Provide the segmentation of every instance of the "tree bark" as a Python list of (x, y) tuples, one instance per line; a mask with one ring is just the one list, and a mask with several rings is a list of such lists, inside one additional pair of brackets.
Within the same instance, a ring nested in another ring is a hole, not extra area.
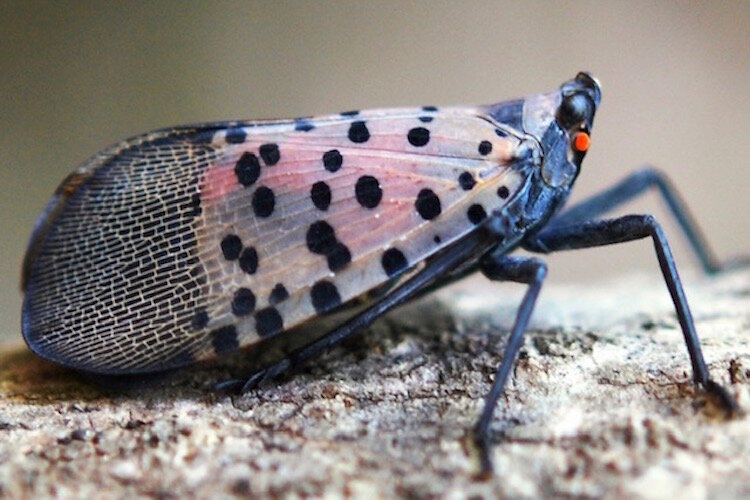
[[(686, 349), (664, 285), (655, 277), (638, 277), (582, 286), (547, 285), (543, 289), (521, 355), (493, 421), (495, 476), (485, 481), (478, 479), (478, 456), (469, 435), (501, 356), (522, 288), (513, 284), (489, 285), (479, 282), (448, 289), (393, 312), (338, 350), (289, 379), (243, 396), (218, 395), (212, 384), (242, 370), (244, 361), (238, 358), (139, 382), (99, 386), (68, 370), (38, 359), (21, 345), (4, 346), (0, 355), (0, 496), (23, 497), (50, 495), (109, 498), (147, 495), (168, 497), (232, 495), (389, 496), (507, 496), (750, 497), (750, 420), (742, 416), (727, 420), (713, 400), (693, 386)], [(750, 271), (741, 271), (711, 279), (688, 274), (686, 288), (712, 377), (730, 389), (746, 412), (750, 405)]]

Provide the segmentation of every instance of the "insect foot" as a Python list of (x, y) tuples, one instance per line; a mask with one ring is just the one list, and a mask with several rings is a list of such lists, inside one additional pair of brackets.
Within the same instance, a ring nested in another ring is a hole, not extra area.
[(727, 417), (730, 418), (737, 416), (741, 416), (743, 412), (737, 401), (728, 389), (712, 380), (708, 379), (705, 383), (701, 384), (706, 391), (712, 396), (714, 397), (724, 410)]
[(746, 269), (750, 266), (750, 256), (738, 256), (727, 259), (724, 263), (723, 262), (715, 272), (718, 273), (730, 272), (735, 270)]
[(245, 394), (257, 388), (262, 388), (266, 387), (289, 366), (288, 360), (284, 359), (264, 369), (259, 370), (252, 374), (247, 379), (232, 379), (221, 381), (214, 386), (215, 392), (234, 394)]
[(227, 379), (229, 380), (224, 380), (215, 384), (214, 389), (217, 393), (226, 394), (236, 394), (241, 392), (246, 382), (246, 381), (238, 379)]

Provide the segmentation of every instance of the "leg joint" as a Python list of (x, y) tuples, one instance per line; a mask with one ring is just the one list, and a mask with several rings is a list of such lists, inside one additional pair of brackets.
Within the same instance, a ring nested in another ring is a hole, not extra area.
[(640, 178), (641, 181), (648, 184), (661, 184), (665, 182), (666, 177), (664, 173), (660, 170), (650, 165), (647, 165), (633, 174), (634, 177)]
[(531, 258), (531, 264), (533, 264), (533, 282), (542, 282), (546, 278), (548, 271), (548, 267), (545, 261), (535, 258)]
[(542, 282), (545, 278), (547, 274), (547, 264), (540, 259), (532, 257), (528, 257), (497, 255), (490, 254), (483, 257), (480, 261), (480, 269), (484, 275), (490, 279), (497, 280), (511, 281), (528, 284)]
[(619, 233), (621, 238), (615, 238), (614, 242), (622, 242), (632, 240), (630, 236), (645, 237), (649, 236), (656, 237), (662, 233), (661, 226), (654, 216), (650, 214), (642, 214), (640, 215), (628, 215), (608, 221), (593, 221), (588, 223), (591, 227), (595, 227), (603, 223), (608, 225), (609, 223), (615, 234)]
[(641, 216), (642, 221), (645, 227), (650, 228), (648, 229), (655, 230), (660, 229), (660, 226), (656, 219), (653, 215), (649, 214), (646, 214)]
[(661, 226), (654, 216), (649, 214), (647, 214), (643, 216), (643, 225), (649, 230), (650, 235), (653, 239), (663, 241), (667, 241)]

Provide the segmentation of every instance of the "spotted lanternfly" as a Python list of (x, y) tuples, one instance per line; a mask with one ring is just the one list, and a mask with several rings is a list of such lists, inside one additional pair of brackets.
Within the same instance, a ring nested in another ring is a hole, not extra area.
[(291, 328), (344, 309), (354, 311), (340, 326), (313, 339), (245, 381), (246, 390), (316, 356), (407, 299), (478, 269), (492, 280), (511, 280), (529, 285), (476, 431), (484, 471), (490, 471), (489, 426), (494, 408), (522, 342), (522, 338), (547, 269), (539, 259), (507, 256), (516, 247), (542, 253), (610, 244), (651, 237), (687, 343), (696, 382), (719, 396), (729, 410), (737, 407), (732, 396), (710, 379), (668, 243), (653, 217), (636, 215), (607, 220), (597, 217), (655, 184), (661, 189), (708, 272), (720, 268), (667, 179), (651, 169), (639, 172), (606, 191), (561, 212), (589, 146), (593, 118), (600, 101), (600, 84), (585, 72), (549, 93), (487, 106), (374, 110), (292, 120), (213, 123), (167, 129), (132, 138), (98, 154), (72, 173), (59, 187), (34, 228), (23, 267), (23, 334), (30, 348), (40, 356), (83, 371), (113, 375), (154, 372), (183, 366), (290, 333)]

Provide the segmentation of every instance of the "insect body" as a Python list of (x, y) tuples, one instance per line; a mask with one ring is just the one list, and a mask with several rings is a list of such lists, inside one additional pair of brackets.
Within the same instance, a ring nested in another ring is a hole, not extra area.
[[(369, 292), (386, 290), (380, 299), (333, 330), (251, 377), (245, 388), (308, 360), (391, 308), (426, 289), (478, 269), (492, 279), (509, 279), (530, 285), (477, 432), (485, 469), (489, 468), (488, 427), (495, 404), (516, 354), (546, 270), (541, 260), (506, 256), (519, 245), (538, 252), (614, 243), (647, 236), (655, 238), (664, 275), (679, 311), (697, 380), (732, 402), (727, 393), (710, 381), (666, 241), (652, 219), (636, 216), (608, 221), (589, 221), (658, 178), (642, 174), (615, 188), (605, 200), (596, 198), (558, 214), (580, 170), (601, 90), (593, 77), (583, 72), (553, 92), (488, 106), (443, 108), (430, 107), (353, 112), (310, 119), (216, 123), (162, 130), (134, 138), (98, 154), (69, 176), (58, 189), (34, 229), (24, 265), (23, 334), (30, 348), (41, 356), (81, 370), (110, 374), (145, 373), (183, 366), (287, 333), (293, 327), (346, 307)], [(703, 243), (687, 223), (698, 247)]]

